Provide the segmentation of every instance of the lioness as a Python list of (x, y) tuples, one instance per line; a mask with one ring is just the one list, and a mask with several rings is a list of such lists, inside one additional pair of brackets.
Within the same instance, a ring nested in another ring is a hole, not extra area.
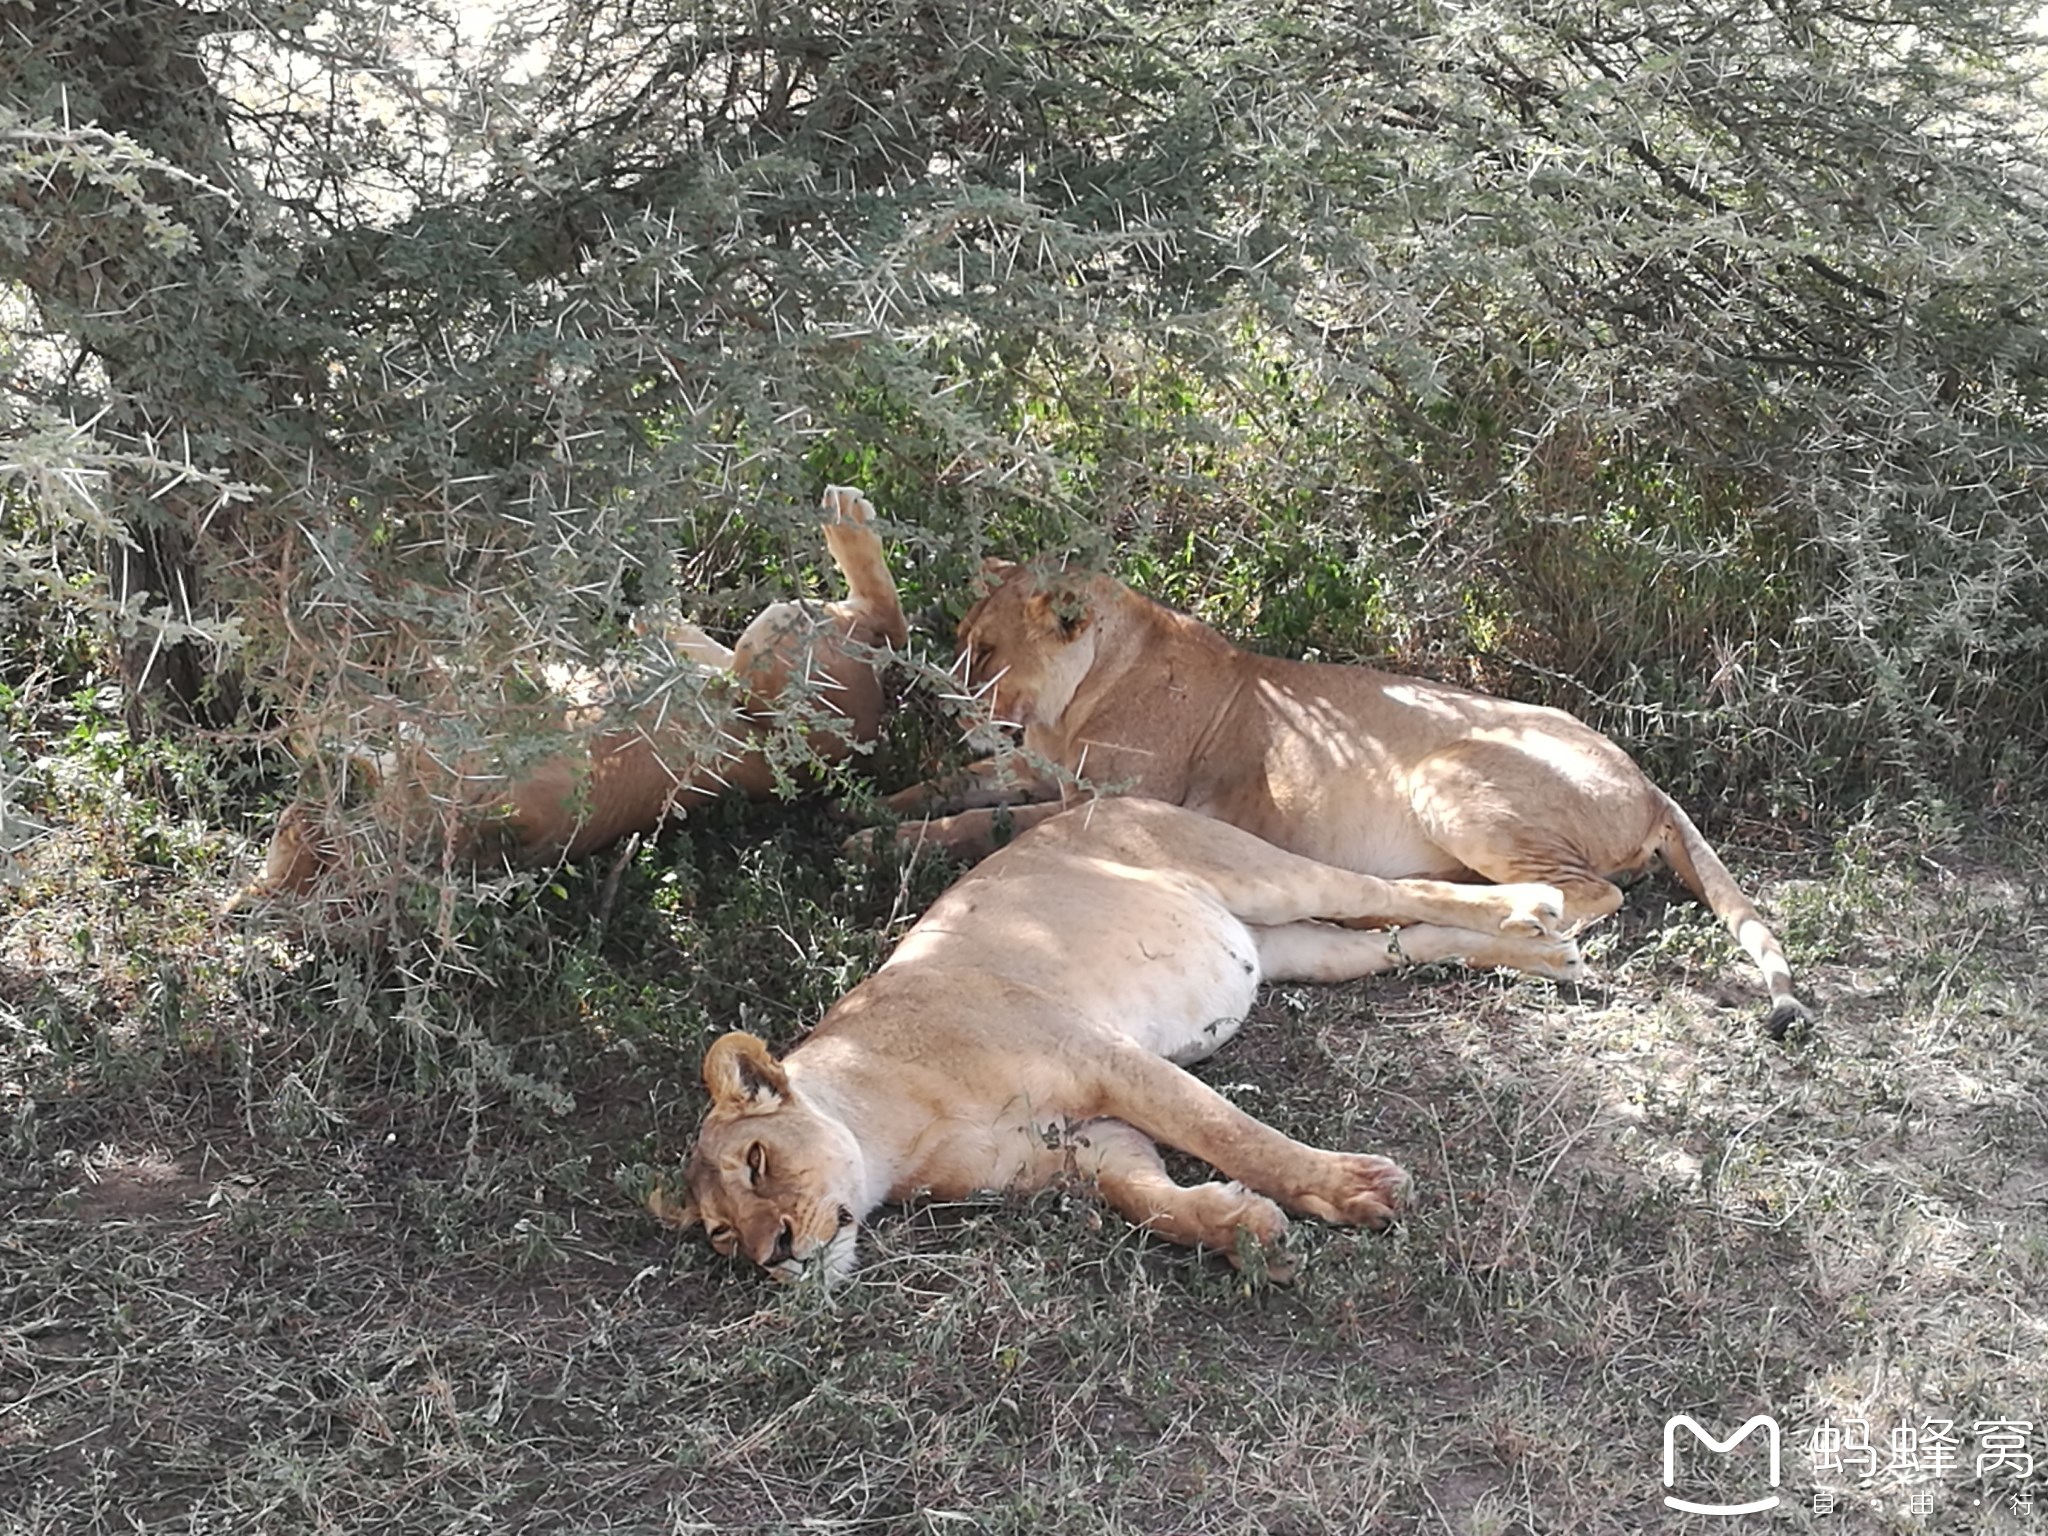
[[(884, 699), (875, 668), (877, 648), (904, 644), (908, 628), (873, 520), (873, 505), (856, 489), (834, 486), (824, 492), (824, 539), (848, 587), (847, 599), (821, 604), (777, 602), (758, 615), (729, 649), (687, 622), (665, 626), (673, 649), (716, 674), (728, 676), (743, 726), (708, 753), (697, 742), (703, 727), (657, 720), (622, 728), (607, 722), (607, 701), (589, 673), (563, 668), (548, 678), (563, 709), (560, 728), (577, 743), (507, 778), (477, 765), (447, 765), (415, 750), (372, 765), (371, 817), (400, 827), (444, 835), (456, 859), (494, 857), (525, 866), (582, 856), (638, 832), (650, 832), (671, 814), (735, 788), (757, 801), (775, 793), (777, 778), (761, 740), (796, 676), (844, 726), (822, 725), (807, 738), (817, 756), (835, 762), (876, 736)], [(261, 874), (230, 904), (312, 890), (326, 872), (347, 862), (349, 838), (320, 807), (302, 802), (286, 808), (272, 837)]]
[[(1564, 891), (1566, 922), (1575, 926), (1615, 911), (1623, 898), (1611, 877), (1640, 871), (1660, 853), (1681, 881), (1719, 916), (1762, 970), (1772, 999), (1767, 1028), (1776, 1037), (1805, 1014), (1778, 941), (1690, 819), (1616, 744), (1564, 712), (1365, 668), (1281, 660), (1241, 651), (1199, 621), (1140, 596), (1108, 576), (990, 563), (991, 587), (963, 618), (957, 633), (970, 684), (984, 686), (995, 718), (1021, 725), (1027, 755), (1101, 787), (1197, 809), (1305, 856), (1380, 877), (1545, 882)], [(1017, 778), (1007, 760), (976, 763), (965, 779), (901, 791), (888, 802), (900, 814), (969, 808), (965, 814), (899, 829), (904, 840), (931, 839), (971, 856), (990, 846), (992, 805), (1062, 794), (1051, 782)], [(1050, 810), (1018, 812), (1020, 827)]]
[[(1563, 897), (1547, 884), (1483, 886), (1377, 879), (1309, 861), (1207, 817), (1147, 800), (1102, 800), (1051, 819), (968, 872), (929, 909), (879, 970), (833, 1006), (816, 1029), (779, 1062), (754, 1035), (729, 1032), (712, 1045), (703, 1067), (712, 1102), (687, 1165), (682, 1203), (657, 1186), (648, 1204), (679, 1227), (701, 1222), (720, 1254), (742, 1254), (780, 1278), (851, 1269), (858, 1223), (882, 1201), (1038, 1188), (1068, 1175), (1091, 1182), (1127, 1218), (1173, 1241), (1236, 1254), (1239, 1233), (1270, 1243), (1286, 1226), (1278, 1204), (1334, 1222), (1384, 1225), (1407, 1178), (1390, 1160), (1308, 1148), (1250, 1117), (1175, 1064), (1204, 1058), (1235, 1034), (1262, 979), (1335, 981), (1384, 971), (1402, 962), (1453, 959), (1570, 979), (1580, 972), (1575, 943), (1557, 934)], [(1180, 1187), (1165, 1174), (1155, 1140), (1196, 1155), (1236, 1182)], [(1312, 921), (1323, 918), (1410, 925), (1391, 935)]]

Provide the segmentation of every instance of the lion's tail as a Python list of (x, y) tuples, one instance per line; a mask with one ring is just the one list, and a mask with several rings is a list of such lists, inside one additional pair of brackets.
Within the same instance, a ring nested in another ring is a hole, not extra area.
[(1663, 795), (1667, 811), (1660, 846), (1664, 858), (1683, 884), (1722, 919), (1739, 944), (1762, 970), (1773, 1002), (1766, 1027), (1772, 1038), (1782, 1037), (1791, 1024), (1811, 1016), (1793, 990), (1791, 971), (1778, 939), (1762, 919), (1754, 903), (1737, 884), (1723, 862), (1686, 813), (1669, 795)]

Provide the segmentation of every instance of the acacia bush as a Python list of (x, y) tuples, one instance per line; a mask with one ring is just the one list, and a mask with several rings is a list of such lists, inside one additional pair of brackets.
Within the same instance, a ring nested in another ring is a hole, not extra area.
[[(410, 730), (453, 751), (531, 734), (536, 659), (614, 657), (633, 608), (668, 603), (720, 623), (808, 580), (810, 505), (827, 478), (866, 484), (890, 518), (913, 601), (954, 599), (984, 548), (1066, 547), (1109, 562), (1273, 647), (1395, 660), (1570, 704), (1614, 730), (1681, 787), (1738, 791), (1767, 809), (1839, 810), (1875, 786), (1943, 796), (2014, 792), (2048, 757), (2048, 518), (2041, 507), (2043, 175), (2024, 6), (1983, 3), (1495, 6), (809, 4), (775, 9), (675, 0), (622, 8), (508, 4), (480, 26), (466, 7), (17, 1), (0, 11), (0, 274), (16, 286), (6, 436), (10, 592), (58, 593), (107, 624), (138, 730), (164, 723), (329, 750)], [(689, 684), (638, 656), (651, 690)]]

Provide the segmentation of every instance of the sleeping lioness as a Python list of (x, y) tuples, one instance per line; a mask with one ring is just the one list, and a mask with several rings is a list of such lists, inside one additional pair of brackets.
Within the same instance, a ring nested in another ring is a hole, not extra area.
[[(1180, 1068), (1224, 1044), (1242, 1023), (1261, 979), (1334, 981), (1380, 972), (1406, 961), (1462, 960), (1570, 979), (1580, 971), (1574, 942), (1557, 934), (1563, 898), (1552, 886), (1390, 882), (1310, 862), (1221, 822), (1151, 801), (1105, 800), (1058, 815), (974, 868), (934, 903), (877, 973), (831, 1007), (818, 1028), (779, 1061), (751, 1034), (721, 1036), (703, 1062), (712, 1104), (687, 1162), (681, 1203), (657, 1187), (648, 1204), (674, 1225), (703, 1224), (719, 1253), (742, 1255), (781, 1278), (851, 1269), (858, 1223), (882, 1201), (1037, 1188), (1067, 1177), (1090, 1182), (1127, 1218), (1171, 1240), (1237, 1255), (1240, 1234), (1267, 1244), (1286, 1227), (1280, 1205), (1334, 1222), (1384, 1225), (1407, 1179), (1387, 1158), (1315, 1150), (1264, 1126)], [(1234, 1182), (1179, 1186), (1166, 1175), (1155, 1140), (1200, 1157)], [(1390, 935), (1313, 920), (1414, 924)]]
[[(1622, 898), (1611, 877), (1640, 871), (1657, 854), (1719, 916), (1763, 971), (1772, 1002), (1767, 1028), (1774, 1036), (1805, 1015), (1778, 941), (1687, 815), (1616, 744), (1564, 712), (1360, 667), (1295, 662), (1243, 652), (1194, 619), (1148, 600), (1107, 576), (991, 564), (992, 585), (958, 627), (963, 660), (996, 719), (1022, 725), (1026, 756), (1053, 765), (1071, 794), (1076, 775), (1104, 791), (1139, 795), (1203, 811), (1302, 855), (1387, 878), (1545, 882), (1561, 888), (1572, 927), (1615, 911)], [(889, 798), (901, 814), (964, 809), (966, 814), (900, 829), (902, 839), (937, 841), (971, 857), (988, 848), (996, 824), (987, 806), (1062, 795), (1058, 785), (991, 758), (952, 783), (917, 786)], [(1015, 812), (1016, 826), (1051, 813), (1052, 806)]]
[[(849, 589), (846, 599), (820, 604), (777, 601), (755, 618), (730, 649), (686, 622), (661, 627), (673, 649), (722, 683), (739, 713), (739, 727), (707, 750), (702, 720), (657, 709), (621, 724), (595, 675), (578, 668), (550, 668), (546, 680), (560, 713), (564, 749), (510, 773), (487, 761), (446, 763), (413, 746), (362, 764), (373, 783), (362, 821), (383, 823), (388, 841), (403, 845), (425, 834), (440, 838), (453, 861), (495, 859), (524, 866), (573, 859), (657, 826), (672, 814), (735, 789), (758, 801), (775, 794), (779, 780), (764, 743), (796, 677), (816, 699), (820, 719), (807, 738), (810, 751), (829, 763), (876, 737), (883, 705), (877, 649), (903, 645), (908, 629), (868, 500), (856, 489), (833, 486), (824, 491), (824, 540)], [(273, 835), (261, 873), (230, 905), (313, 890), (327, 873), (350, 864), (351, 832), (325, 806), (302, 802), (286, 808)]]

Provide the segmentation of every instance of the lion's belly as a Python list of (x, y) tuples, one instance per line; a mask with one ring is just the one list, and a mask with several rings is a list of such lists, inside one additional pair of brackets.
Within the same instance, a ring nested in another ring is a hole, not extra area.
[(1208, 1057), (1236, 1034), (1250, 1009), (1260, 980), (1256, 943), (1244, 924), (1219, 907), (1151, 925), (1141, 934), (1076, 938), (1075, 961), (1096, 979), (1093, 1018), (1152, 1052), (1183, 1065)]
[(989, 865), (946, 894), (906, 938), (885, 966), (963, 967), (1016, 982), (1061, 1000), (1053, 1012), (1068, 1014), (1177, 1062), (1200, 1060), (1232, 1037), (1250, 1009), (1261, 976), (1253, 934), (1212, 894), (1168, 872), (1134, 870), (1090, 861), (1078, 872), (1064, 858), (1039, 868), (1012, 859), (994, 876)]

